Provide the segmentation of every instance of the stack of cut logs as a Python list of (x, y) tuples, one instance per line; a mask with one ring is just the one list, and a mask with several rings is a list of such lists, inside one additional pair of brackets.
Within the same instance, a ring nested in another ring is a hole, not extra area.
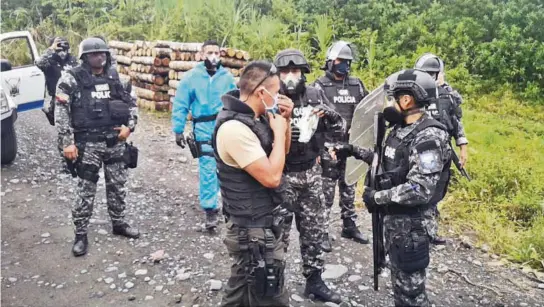
[(133, 48), (134, 44), (132, 43), (123, 42), (115, 41), (111, 41), (109, 44), (111, 55), (116, 59), (117, 65), (117, 70), (121, 79), (130, 79), (131, 52)]
[[(171, 110), (173, 97), (181, 79), (186, 72), (196, 66), (200, 61), (204, 60), (199, 52), (203, 43), (183, 43), (164, 41), (155, 41), (151, 42), (137, 41), (130, 43), (115, 41), (109, 41), (110, 50), (117, 61), (117, 69), (123, 79), (126, 75), (131, 78), (134, 91), (137, 97), (138, 107), (150, 110), (165, 111)], [(221, 63), (238, 79), (241, 70), (249, 59), (249, 54), (244, 51), (228, 48), (221, 48)]]

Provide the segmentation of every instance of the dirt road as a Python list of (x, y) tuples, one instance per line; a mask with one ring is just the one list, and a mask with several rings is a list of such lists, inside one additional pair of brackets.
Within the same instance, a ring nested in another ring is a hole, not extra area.
[[(59, 175), (60, 160), (57, 156), (55, 129), (49, 125), (41, 112), (37, 110), (21, 114), (16, 126), (20, 151), (15, 163), (1, 169), (1, 274), (2, 306), (64, 307), (89, 306), (218, 306), (223, 291), (210, 291), (210, 285), (225, 284), (229, 271), (229, 258), (222, 243), (221, 234), (211, 235), (199, 231), (203, 215), (198, 206), (198, 190), (197, 165), (186, 150), (182, 150), (174, 144), (169, 119), (143, 114), (136, 132), (131, 138), (140, 149), (139, 167), (129, 173), (127, 219), (143, 233), (139, 240), (129, 240), (111, 235), (111, 225), (108, 220), (102, 174), (89, 233), (90, 249), (86, 257), (74, 258), (71, 254), (73, 231), (69, 210), (75, 198), (76, 181), (68, 175)], [(487, 254), (480, 249), (462, 247), (457, 239), (444, 248), (433, 250), (428, 283), (429, 298), (437, 306), (544, 306), (544, 284), (528, 278), (520, 270), (507, 267), (495, 256)], [(333, 252), (326, 255), (328, 283), (343, 295), (347, 306), (393, 306), (389, 277), (381, 278), (380, 292), (372, 291), (371, 245), (359, 245), (340, 237), (339, 209), (335, 208), (331, 232), (336, 238)], [(292, 241), (288, 257), (287, 284), (292, 306), (322, 306), (303, 297), (304, 279), (301, 274), (297, 229), (293, 228)], [(369, 232), (370, 216), (361, 210), (359, 219), (365, 231)], [(159, 250), (165, 250), (165, 258), (156, 264), (148, 256)]]

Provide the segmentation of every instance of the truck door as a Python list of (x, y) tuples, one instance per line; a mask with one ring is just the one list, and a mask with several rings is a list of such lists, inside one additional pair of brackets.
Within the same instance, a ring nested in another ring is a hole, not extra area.
[(0, 41), (2, 53), (1, 56), (3, 64), (2, 71), (0, 74), (0, 79), (1, 85), (7, 95), (10, 95), (16, 104), (19, 112), (42, 107), (44, 102), (45, 92), (45, 80), (43, 72), (35, 65), (35, 61), (39, 55), (35, 44), (31, 34), (27, 31), (4, 33), (0, 35)]

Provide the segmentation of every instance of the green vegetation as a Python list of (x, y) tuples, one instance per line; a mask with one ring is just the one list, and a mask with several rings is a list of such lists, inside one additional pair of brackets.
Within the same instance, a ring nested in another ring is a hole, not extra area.
[(462, 93), (465, 99), (465, 113), (464, 120), (471, 145), (468, 169), (475, 179), (470, 183), (456, 175), (448, 198), (443, 204), (443, 218), (457, 230), (474, 229), (481, 240), (489, 243), (495, 252), (508, 255), (514, 260), (542, 268), (544, 256), (544, 46), (544, 5), (541, 0), (412, 0), (207, 0), (203, 1), (175, 0), (7, 0), (2, 2), (2, 31), (30, 29), (43, 49), (48, 38), (57, 35), (66, 36), (74, 47), (85, 36), (100, 34), (110, 39), (125, 40), (143, 39), (149, 40), (202, 41), (211, 37), (226, 45), (248, 50), (254, 58), (272, 59), (276, 52), (287, 47), (299, 48), (308, 56), (313, 69), (309, 81), (320, 75), (326, 49), (333, 40), (343, 39), (353, 42), (358, 51), (358, 60), (352, 68), (353, 74), (363, 79), (369, 89), (374, 89), (390, 73), (411, 66), (422, 53), (431, 51), (443, 57), (446, 63), (448, 81)]

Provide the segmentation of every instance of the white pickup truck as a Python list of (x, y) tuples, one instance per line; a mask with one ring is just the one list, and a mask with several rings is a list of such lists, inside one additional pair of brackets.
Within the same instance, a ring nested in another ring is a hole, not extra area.
[(1, 161), (2, 165), (11, 163), (15, 159), (17, 152), (17, 141), (14, 125), (18, 113), (34, 109), (38, 109), (42, 107), (44, 103), (45, 93), (45, 80), (43, 72), (34, 64), (39, 55), (34, 41), (31, 35), (28, 31), (13, 32), (0, 34), (0, 45), (2, 52), (0, 62), (1, 66), (0, 73), (1, 117)]

